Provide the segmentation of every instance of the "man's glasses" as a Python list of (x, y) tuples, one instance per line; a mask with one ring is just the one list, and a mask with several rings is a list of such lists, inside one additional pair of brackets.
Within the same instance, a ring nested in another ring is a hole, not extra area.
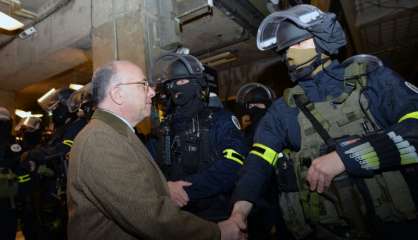
[(147, 91), (149, 87), (150, 86), (148, 82), (149, 81), (144, 80), (146, 81), (140, 81), (128, 83), (120, 83), (116, 84), (116, 86), (127, 85), (135, 85), (140, 84), (144, 86)]

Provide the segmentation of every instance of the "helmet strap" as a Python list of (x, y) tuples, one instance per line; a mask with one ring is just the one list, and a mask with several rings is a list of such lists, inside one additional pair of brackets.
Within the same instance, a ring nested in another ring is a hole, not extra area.
[[(322, 63), (328, 61), (328, 58), (322, 58), (320, 53), (317, 53), (316, 55), (307, 61), (298, 65), (296, 65), (288, 66), (288, 68), (290, 79), (294, 82), (296, 82), (311, 75), (318, 67), (322, 65)], [(310, 62), (312, 62), (312, 63), (304, 67), (300, 67)]]

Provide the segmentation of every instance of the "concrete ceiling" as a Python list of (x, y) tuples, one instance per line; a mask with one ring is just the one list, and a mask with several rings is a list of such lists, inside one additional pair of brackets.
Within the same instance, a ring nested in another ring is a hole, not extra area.
[[(66, 78), (58, 77), (63, 75), (62, 74), (77, 70), (80, 65), (91, 64), (90, 42), (91, 20), (91, 0), (22, 0), (18, 8), (35, 13), (37, 17), (33, 18), (22, 17), (15, 14), (10, 14), (25, 23), (25, 29), (33, 24), (38, 32), (24, 40), (16, 36), (19, 32), (4, 34), (4, 32), (0, 32), (0, 90), (11, 91), (17, 93), (16, 105), (20, 107), (31, 102), (36, 103), (36, 99), (46, 92), (43, 86), (44, 81), (53, 85), (62, 87), (67, 84)], [(3, 2), (11, 0), (0, 0), (0, 10), (8, 13), (9, 5)], [(27, 93), (28, 87), (32, 92), (26, 96), (21, 93)]]
[[(17, 101), (16, 105), (20, 107), (33, 106), (37, 98), (45, 92), (48, 86), (62, 86), (69, 83), (71, 79), (75, 82), (83, 83), (87, 81), (91, 75), (91, 0), (20, 0), (22, 8), (37, 14), (38, 18), (30, 18), (12, 15), (29, 26), (38, 21), (39, 17), (51, 15), (35, 25), (39, 33), (29, 39), (23, 40), (15, 37), (18, 32), (8, 33), (0, 30), (0, 90), (16, 91)], [(406, 77), (416, 74), (418, 62), (410, 56), (417, 55), (418, 31), (418, 18), (417, 11), (418, 1), (404, 0), (350, 0), (328, 1), (317, 0), (312, 2), (329, 7), (341, 18), (345, 21), (353, 47), (356, 51), (373, 53), (378, 55), (393, 66)], [(254, 37), (254, 28), (268, 12), (265, 6), (265, 0), (248, 0), (251, 6), (244, 4), (240, 1), (217, 0), (213, 9), (202, 17), (193, 20), (182, 26), (180, 35), (182, 44), (190, 49), (191, 53), (202, 59), (221, 53), (230, 52), (236, 60), (214, 67), (220, 70), (251, 63), (258, 60), (274, 57), (273, 52), (261, 52), (257, 50)], [(10, 13), (10, 6), (2, 2), (11, 0), (0, 0), (0, 11)], [(175, 0), (179, 2), (194, 2), (198, 4), (208, 2), (204, 0)], [(188, 9), (178, 9), (174, 16), (179, 16)], [(52, 12), (57, 6), (61, 6), (56, 11)]]

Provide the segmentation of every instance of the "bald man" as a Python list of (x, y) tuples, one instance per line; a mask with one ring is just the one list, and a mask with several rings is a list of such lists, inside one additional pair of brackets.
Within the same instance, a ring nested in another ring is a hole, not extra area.
[(92, 79), (93, 91), (93, 98), (98, 107), (89, 124), (78, 134), (71, 149), (68, 179), (68, 208), (69, 212), (68, 235), (70, 240), (89, 239), (89, 240), (100, 239), (220, 239), (237, 239), (246, 237), (239, 230), (238, 224), (234, 222), (222, 222), (217, 225), (198, 218), (186, 212), (181, 211), (171, 200), (166, 183), (166, 180), (142, 143), (136, 136), (133, 127), (150, 114), (152, 99), (155, 93), (146, 80), (142, 71), (138, 66), (126, 61), (115, 61), (100, 68), (96, 71)]

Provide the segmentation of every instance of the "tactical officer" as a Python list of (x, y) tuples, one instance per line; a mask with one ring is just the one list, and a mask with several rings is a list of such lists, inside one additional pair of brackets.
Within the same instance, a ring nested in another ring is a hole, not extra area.
[(15, 132), (19, 133), (23, 139), (21, 143), (23, 153), (20, 157), (21, 161), (16, 170), (18, 182), (17, 207), (18, 211), (18, 216), (23, 234), (26, 240), (32, 240), (39, 239), (38, 234), (39, 224), (38, 224), (34, 197), (40, 192), (36, 190), (37, 178), (37, 174), (35, 171), (36, 162), (27, 160), (27, 151), (29, 151), (40, 144), (42, 133), (41, 123), (42, 119), (34, 116), (27, 116), (29, 117), (22, 118), (15, 128)]
[[(277, 188), (275, 182), (275, 178), (272, 176), (269, 181), (268, 188), (257, 201), (258, 203), (256, 208), (251, 213), (248, 220), (248, 233), (249, 239), (271, 239), (271, 230), (274, 225), (276, 225), (276, 233), (278, 232), (282, 233), (284, 226), (282, 219), (279, 218), (278, 213), (279, 212), (277, 195)], [(242, 85), (237, 93), (236, 98), (237, 103), (243, 107), (245, 112), (249, 114), (252, 123), (246, 128), (244, 130), (244, 134), (248, 148), (252, 147), (254, 134), (259, 122), (264, 115), (268, 108), (276, 97), (274, 91), (270, 88), (260, 83), (253, 82)]]
[(153, 71), (153, 79), (168, 96), (165, 121), (160, 125), (163, 133), (158, 161), (168, 180), (168, 184), (172, 199), (181, 207), (199, 216), (212, 221), (219, 221), (228, 217), (229, 213), (229, 197), (236, 180), (247, 150), (240, 131), (239, 123), (235, 116), (221, 108), (211, 108), (207, 106), (208, 96), (208, 85), (203, 75), (204, 67), (196, 58), (190, 55), (178, 54), (167, 54), (160, 57), (156, 62)]
[[(341, 64), (332, 57), (346, 44), (345, 34), (334, 14), (323, 12), (311, 5), (298, 5), (287, 10), (273, 13), (264, 19), (258, 30), (257, 41), (258, 48), (262, 50), (274, 49), (286, 59), (290, 77), (298, 85), (284, 92), (284, 96), (274, 102), (261, 121), (257, 129), (253, 144), (234, 194), (235, 203), (232, 218), (242, 221), (246, 216), (262, 191), (267, 180), (276, 170), (279, 183), (281, 208), (288, 227), (296, 238), (316, 237), (326, 239), (339, 239), (343, 238), (358, 239), (374, 236), (384, 238), (389, 236), (378, 232), (394, 230), (387, 222), (392, 221), (396, 222), (415, 218), (416, 212), (413, 200), (403, 174), (398, 171), (390, 171), (400, 166), (418, 162), (416, 151), (417, 144), (418, 104), (418, 89), (402, 79), (373, 56), (354, 56)], [(398, 231), (396, 236), (401, 237), (402, 231)], [(305, 176), (310, 185), (305, 182)]]
[(11, 132), (12, 123), (9, 112), (5, 107), (0, 107), (0, 227), (0, 239), (11, 240), (15, 239), (17, 229), (16, 198), (18, 187), (16, 172), (16, 169), (18, 165), (18, 159), (21, 149), (20, 145), (13, 143)]
[(38, 177), (37, 181), (40, 194), (39, 199), (35, 199), (35, 202), (39, 203), (38, 210), (41, 227), (41, 239), (62, 239), (66, 237), (65, 229), (67, 216), (66, 209), (66, 198), (65, 194), (66, 188), (66, 176), (68, 161), (67, 155), (72, 147), (73, 140), (78, 132), (84, 127), (87, 122), (87, 118), (78, 118), (77, 115), (78, 108), (71, 108), (69, 100), (74, 91), (70, 89), (64, 88), (55, 91), (38, 103), (47, 112), (52, 114), (52, 119), (54, 126), (54, 133), (51, 139), (45, 144), (28, 151), (27, 156), (27, 160), (35, 163), (35, 171)]
[(237, 103), (244, 107), (245, 112), (250, 115), (251, 125), (244, 130), (245, 138), (250, 148), (253, 143), (253, 138), (257, 127), (259, 122), (264, 115), (268, 108), (272, 103), (276, 97), (274, 91), (270, 88), (260, 83), (253, 82), (245, 84), (238, 90), (236, 99)]

